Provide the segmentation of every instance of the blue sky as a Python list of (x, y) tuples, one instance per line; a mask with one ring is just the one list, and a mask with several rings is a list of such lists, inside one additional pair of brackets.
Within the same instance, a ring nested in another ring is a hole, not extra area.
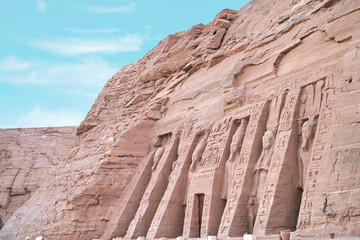
[(100, 0), (3, 0), (0, 9), (0, 128), (63, 126), (79, 125), (92, 105), (103, 86), (114, 74), (124, 66), (138, 60), (168, 35), (177, 32), (187, 30), (196, 24), (201, 23), (206, 24), (212, 21), (218, 12), (225, 8), (238, 10), (246, 4), (249, 0), (184, 0), (180, 1), (168, 0)]

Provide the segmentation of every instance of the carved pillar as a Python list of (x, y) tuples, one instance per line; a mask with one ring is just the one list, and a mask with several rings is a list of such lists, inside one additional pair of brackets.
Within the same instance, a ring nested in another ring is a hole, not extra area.
[(253, 167), (253, 181), (251, 193), (249, 197), (247, 208), (248, 228), (248, 232), (253, 233), (255, 221), (258, 214), (258, 208), (261, 201), (264, 195), (264, 188), (266, 183), (270, 165), (274, 151), (274, 148), (277, 131), (278, 128), (280, 115), (284, 106), (286, 96), (285, 92), (279, 96), (272, 99), (269, 108), (269, 116), (267, 120), (266, 126), (266, 130), (262, 138), (262, 147), (261, 154), (255, 165)]
[(131, 221), (134, 217), (140, 205), (141, 200), (153, 174), (152, 170), (154, 166), (159, 164), (160, 159), (156, 162), (154, 157), (161, 158), (162, 155), (167, 156), (166, 159), (171, 158), (172, 149), (177, 146), (178, 139), (177, 141), (176, 138), (171, 139), (165, 146), (165, 141), (161, 142), (162, 137), (159, 137), (157, 142), (154, 145), (156, 148), (152, 151), (144, 158), (136, 169), (136, 173), (129, 184), (127, 186), (116, 208), (116, 212), (112, 214), (112, 217), (107, 225), (102, 238), (106, 239), (115, 237), (124, 236), (129, 226)]
[[(225, 206), (225, 202), (220, 197), (222, 186), (222, 182), (224, 171), (224, 163), (229, 157), (230, 144), (236, 129), (236, 125), (231, 118), (224, 118), (213, 124), (212, 130), (207, 140), (206, 147), (202, 157), (199, 170), (194, 173), (189, 188), (189, 196), (193, 198), (197, 198), (203, 194), (204, 196), (203, 209), (201, 213), (197, 211), (200, 209), (193, 209), (200, 207), (195, 204), (200, 199), (188, 199), (184, 229), (184, 234), (186, 231), (187, 236), (203, 236), (216, 235), (219, 227), (223, 210)], [(198, 218), (199, 214), (203, 217)]]
[(151, 176), (151, 168), (153, 164), (153, 160), (156, 149), (147, 155), (141, 162), (137, 168), (136, 173), (129, 184), (127, 186), (122, 196), (115, 209), (115, 213), (113, 213), (111, 218), (109, 222), (106, 226), (106, 228), (102, 237), (104, 239), (108, 239), (117, 237), (125, 235), (130, 223), (134, 216), (140, 204), (140, 201), (147, 186), (150, 180)]
[[(194, 150), (197, 144), (196, 139), (196, 135), (193, 131), (193, 123), (189, 122), (189, 126), (185, 126), (182, 134), (178, 152), (179, 154), (177, 161), (174, 162), (173, 166), (173, 170), (169, 177), (169, 182), (165, 192), (163, 195), (154, 217), (149, 228), (146, 238), (152, 239), (165, 236), (168, 237), (174, 237), (181, 236), (183, 232), (183, 225), (185, 212), (184, 199), (184, 192), (186, 188), (188, 172), (190, 167)], [(196, 129), (199, 130), (200, 126)]]
[[(202, 156), (207, 145), (207, 141), (210, 134), (210, 130), (206, 133), (202, 134), (204, 136), (200, 136), (200, 140), (196, 147), (192, 156), (192, 163), (189, 171), (187, 188), (186, 193), (187, 200), (186, 205), (185, 219), (184, 222), (183, 235), (186, 237), (199, 237), (202, 233), (202, 218), (203, 214), (202, 209), (200, 210), (198, 205), (201, 205), (209, 202), (209, 196), (204, 197), (204, 202), (202, 203), (198, 200), (197, 194), (201, 194), (204, 195), (204, 188), (200, 191), (194, 191), (198, 178), (199, 174), (200, 162), (203, 166), (205, 162), (201, 160)], [(208, 209), (208, 205), (204, 207)], [(204, 214), (205, 216), (208, 214)]]
[(225, 209), (223, 213), (218, 233), (218, 237), (239, 236), (247, 231), (248, 227), (247, 216), (247, 202), (250, 194), (252, 183), (252, 167), (254, 165), (260, 154), (261, 148), (261, 139), (266, 128), (267, 115), (268, 111), (268, 103), (258, 104), (252, 107), (253, 111), (250, 112), (250, 117), (246, 132), (237, 166), (234, 170), (235, 174), (233, 186), (232, 190), (228, 198)]
[[(254, 228), (254, 234), (265, 235), (267, 232), (270, 224), (270, 220), (283, 221), (284, 214), (287, 210), (285, 204), (287, 204), (281, 200), (282, 196), (287, 197), (294, 194), (285, 191), (288, 189), (281, 189), (281, 184), (279, 181), (279, 176), (287, 171), (292, 171), (296, 173), (292, 176), (296, 176), (293, 191), (296, 191), (297, 175), (297, 170), (296, 166), (289, 166), (283, 162), (292, 161), (297, 165), (296, 156), (297, 142), (296, 120), (297, 108), (299, 97), (300, 89), (296, 89), (289, 92), (285, 106), (281, 113), (278, 132), (275, 143), (274, 152), (267, 177), (263, 195), (259, 202), (259, 207), (257, 212), (257, 216)], [(275, 202), (280, 207), (279, 212), (274, 212)]]
[[(136, 213), (134, 218), (130, 224), (127, 232), (124, 238), (129, 239), (133, 239), (147, 234), (149, 228), (155, 214), (158, 206), (167, 186), (168, 181), (167, 181), (172, 169), (172, 164), (176, 159), (178, 155), (177, 153), (179, 141), (179, 136), (174, 136), (169, 144), (162, 143), (156, 151), (154, 158), (154, 162), (152, 168), (152, 176), (143, 196), (140, 202), (140, 205)], [(169, 138), (169, 136), (162, 136), (162, 138)]]
[(329, 158), (330, 151), (327, 150), (325, 146), (329, 146), (331, 144), (330, 131), (330, 126), (332, 126), (333, 105), (335, 92), (332, 76), (328, 76), (325, 81), (321, 106), (320, 113), (317, 124), (317, 128), (314, 139), (312, 152), (308, 166), (308, 171), (304, 177), (306, 183), (304, 187), (298, 220), (297, 223), (297, 229), (309, 228), (313, 224), (317, 222), (324, 222), (324, 214), (318, 210), (323, 208), (326, 200), (321, 196), (322, 192), (317, 191), (319, 179), (323, 161)]
[(230, 147), (230, 153), (229, 157), (225, 163), (225, 165), (223, 181), (222, 189), (221, 198), (226, 200), (230, 194), (233, 183), (234, 177), (234, 173), (233, 169), (235, 169), (236, 165), (235, 157), (238, 155), (242, 146), (245, 135), (246, 129), (248, 124), (248, 120), (245, 118), (241, 120), (240, 125), (233, 136), (232, 135), (232, 139)]

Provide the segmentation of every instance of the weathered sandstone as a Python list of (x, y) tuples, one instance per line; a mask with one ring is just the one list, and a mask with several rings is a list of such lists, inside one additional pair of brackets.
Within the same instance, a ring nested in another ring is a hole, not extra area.
[(123, 68), (109, 80), (86, 117), (77, 130), (78, 140), (67, 156), (67, 163), (50, 179), (43, 184), (22, 207), (16, 210), (0, 232), (16, 239), (41, 235), (49, 239), (84, 239), (122, 237), (130, 240), (144, 235), (149, 239), (164, 237), (173, 238), (178, 236), (195, 237), (212, 235), (221, 238), (242, 236), (246, 232), (252, 232), (260, 236), (277, 234), (286, 228), (306, 236), (327, 236), (332, 231), (338, 236), (360, 236), (360, 61), (360, 2), (356, 0), (254, 0), (239, 11), (224, 10), (208, 25), (197, 24), (188, 31), (170, 35), (140, 60)]
[(76, 127), (58, 127), (56, 128), (39, 128), (17, 129), (0, 129), (0, 216), (3, 223), (7, 221), (10, 216), (20, 207), (26, 202), (40, 185), (49, 178), (52, 178), (65, 162), (65, 156), (75, 142)]

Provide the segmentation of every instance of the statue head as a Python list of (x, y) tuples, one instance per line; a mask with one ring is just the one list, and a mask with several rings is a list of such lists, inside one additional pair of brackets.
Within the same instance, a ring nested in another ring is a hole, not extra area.
[(314, 135), (316, 123), (316, 120), (310, 119), (303, 124), (302, 129), (302, 148), (306, 148), (308, 140), (312, 138)]
[(271, 145), (272, 147), (275, 141), (275, 136), (273, 131), (271, 130), (267, 130), (264, 134), (262, 139), (263, 145), (263, 149), (267, 149), (271, 148)]
[(303, 125), (302, 130), (302, 134), (303, 138), (307, 139), (311, 138), (314, 134), (314, 126), (316, 125), (316, 121), (314, 120), (310, 120), (306, 121)]
[(238, 127), (234, 135), (233, 136), (232, 141), (230, 147), (231, 152), (234, 153), (239, 151), (242, 145), (243, 139), (244, 141), (245, 134), (247, 127), (248, 123), (248, 119), (242, 119), (239, 126)]
[(240, 126), (237, 130), (233, 136), (232, 141), (230, 147), (231, 152), (236, 152), (240, 149), (242, 142), (243, 139), (245, 135), (245, 129)]

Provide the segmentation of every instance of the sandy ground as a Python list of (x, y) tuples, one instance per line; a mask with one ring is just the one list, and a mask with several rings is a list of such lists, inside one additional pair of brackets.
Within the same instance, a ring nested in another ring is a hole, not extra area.
[[(335, 236), (334, 240), (360, 240), (360, 236), (356, 236), (352, 237), (346, 236), (348, 237)], [(281, 240), (278, 235), (271, 235), (273, 236), (257, 237), (256, 240)], [(329, 240), (331, 239), (330, 236), (328, 237), (301, 237), (300, 240)], [(244, 240), (244, 238), (242, 237), (232, 237), (228, 239), (230, 240)], [(191, 239), (186, 239), (189, 240), (209, 240), (206, 238), (193, 238)], [(226, 239), (224, 239), (216, 238), (216, 240), (228, 240)], [(296, 238), (292, 239), (295, 240), (299, 240)]]

